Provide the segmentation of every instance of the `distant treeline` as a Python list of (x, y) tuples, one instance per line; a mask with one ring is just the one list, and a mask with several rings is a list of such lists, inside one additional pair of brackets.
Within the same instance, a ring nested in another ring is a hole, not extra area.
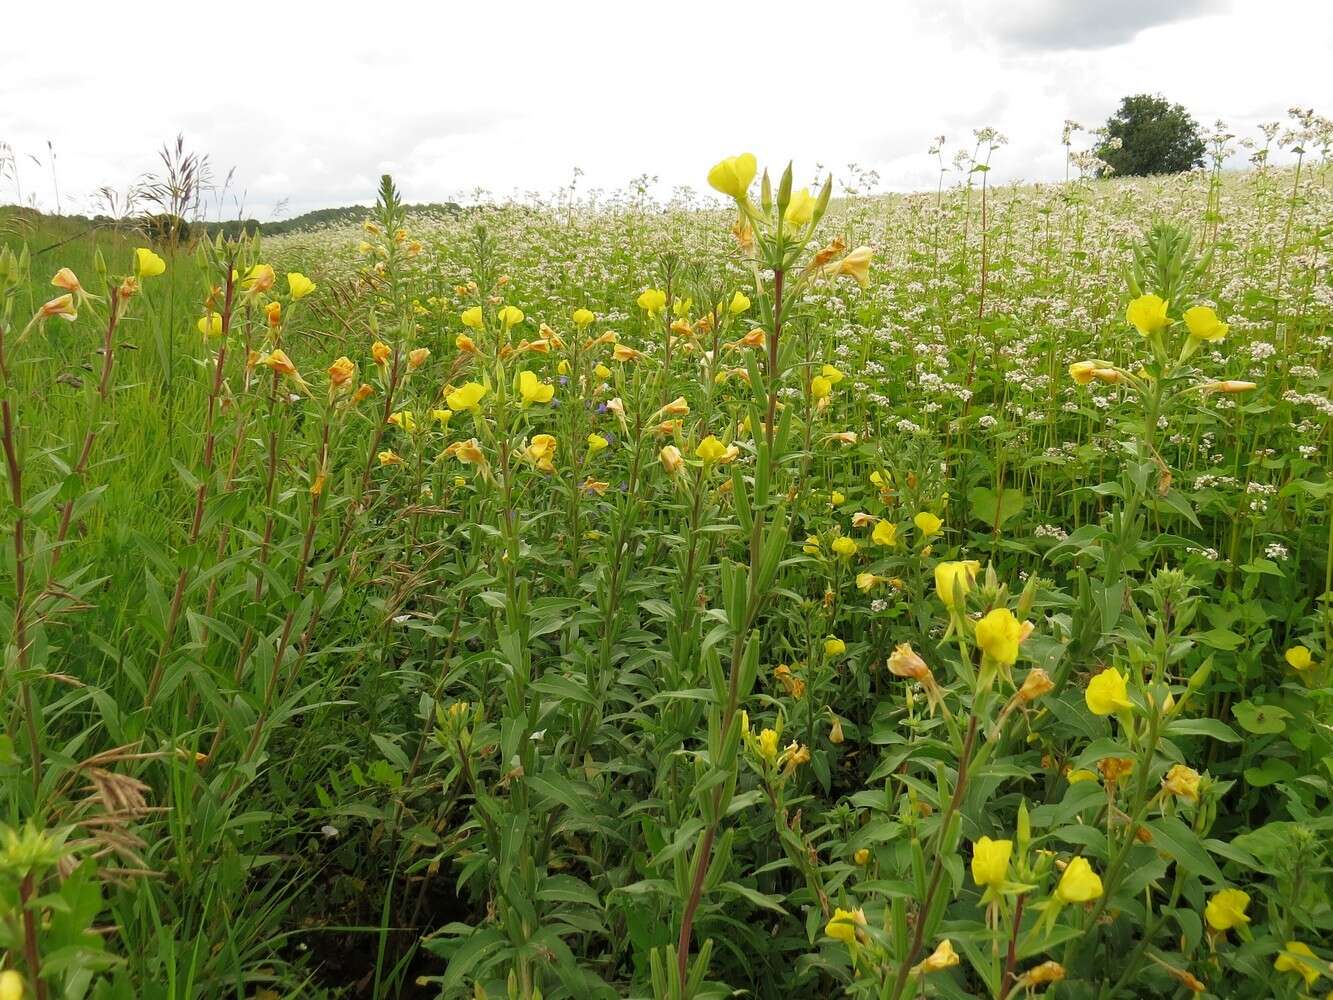
[[(253, 235), (256, 231), (272, 236), (336, 225), (362, 222), (370, 216), (370, 207), (357, 205), (314, 210), (286, 220), (265, 222), (252, 219), (227, 221), (222, 223), (192, 222), (167, 214), (148, 215), (118, 219), (103, 215), (90, 216), (78, 215), (44, 215), (25, 208), (0, 206), (0, 215), (15, 220), (26, 218), (33, 224), (39, 219), (47, 223), (54, 222), (71, 229), (113, 228), (139, 231), (155, 241), (168, 241), (173, 235), (182, 242), (206, 233), (212, 239), (220, 232), (227, 238), (234, 238), (242, 234)], [(406, 205), (408, 213), (427, 214), (452, 214), (463, 210), (456, 202)]]

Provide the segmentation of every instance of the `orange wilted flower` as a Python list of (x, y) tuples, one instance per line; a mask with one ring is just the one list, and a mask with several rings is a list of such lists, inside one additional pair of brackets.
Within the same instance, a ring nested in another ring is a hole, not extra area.
[(83, 293), (82, 287), (75, 273), (69, 267), (62, 267), (52, 279), (51, 285), (78, 296)]
[(78, 314), (73, 295), (66, 293), (47, 302), (39, 309), (39, 315), (44, 318), (59, 317), (73, 323)]
[(297, 384), (304, 391), (309, 393), (309, 386), (300, 375), (298, 371), (288, 356), (280, 349), (276, 349), (260, 359), (260, 363), (265, 364), (278, 373), (287, 377)]
[(268, 324), (271, 328), (275, 328), (280, 325), (282, 309), (281, 303), (277, 301), (266, 303), (265, 309), (266, 319)]
[(328, 372), (331, 384), (336, 387), (344, 386), (354, 377), (356, 370), (355, 364), (345, 356), (337, 358), (330, 366)]
[(609, 482), (595, 480), (592, 476), (586, 478), (581, 487), (584, 492), (594, 493), (599, 496), (603, 495), (609, 487)]
[(681, 417), (689, 414), (690, 410), (689, 405), (683, 396), (678, 396), (673, 400), (660, 408), (654, 416), (657, 417), (662, 416)]
[(467, 440), (451, 443), (444, 451), (443, 455), (457, 458), (460, 462), (476, 466), (485, 479), (490, 480), (490, 466), (476, 438), (472, 438)]
[(761, 348), (765, 346), (767, 334), (761, 329), (757, 328), (752, 330), (744, 336), (737, 340), (727, 345), (729, 349), (737, 349), (746, 347), (751, 348)]
[(642, 352), (621, 344), (616, 344), (613, 350), (613, 358), (618, 361), (625, 362), (634, 362), (640, 360), (643, 356)]
[(423, 347), (414, 349), (408, 353), (408, 359), (409, 369), (414, 370), (420, 367), (427, 360), (431, 353), (429, 349)]

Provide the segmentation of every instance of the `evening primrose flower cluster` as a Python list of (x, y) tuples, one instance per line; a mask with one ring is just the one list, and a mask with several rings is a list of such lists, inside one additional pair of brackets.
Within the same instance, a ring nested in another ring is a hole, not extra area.
[[(120, 277), (110, 275), (100, 250), (95, 261), (96, 269), (106, 283), (106, 294), (98, 295), (89, 291), (70, 267), (59, 267), (49, 284), (59, 292), (41, 305), (15, 338), (9, 349), (14, 350), (49, 319), (59, 319), (71, 324), (77, 320), (81, 310), (90, 309), (100, 311), (105, 306), (109, 311), (112, 326), (126, 315), (132, 299), (141, 291), (144, 282), (164, 275), (167, 266), (165, 260), (151, 249), (142, 247), (134, 250), (132, 270)], [(0, 290), (7, 290), (8, 286), (16, 287), (31, 265), (26, 245), (18, 256), (7, 247), (0, 251)]]
[[(1220, 320), (1212, 306), (1196, 305), (1184, 310), (1178, 319), (1169, 314), (1170, 305), (1155, 293), (1148, 293), (1131, 300), (1125, 312), (1125, 321), (1147, 339), (1155, 359), (1166, 368), (1180, 365), (1188, 360), (1205, 344), (1216, 344), (1225, 338), (1230, 326)], [(1069, 366), (1069, 376), (1081, 386), (1095, 381), (1127, 385), (1142, 393), (1149, 389), (1145, 371), (1132, 373), (1106, 361), (1093, 359), (1075, 362)], [(1191, 387), (1205, 393), (1236, 393), (1254, 390), (1256, 383), (1236, 380), (1205, 380)], [(1173, 341), (1180, 345), (1172, 362)]]
[[(709, 186), (733, 201), (739, 211), (733, 233), (743, 251), (756, 253), (757, 259), (773, 270), (787, 272), (796, 263), (827, 210), (832, 190), (832, 177), (828, 178), (816, 196), (807, 188), (793, 190), (792, 169), (788, 164), (775, 192), (767, 170), (762, 175), (758, 205), (751, 201), (750, 190), (758, 171), (756, 157), (748, 152), (720, 160), (708, 173)], [(812, 257), (788, 289), (788, 294), (798, 295), (805, 284), (818, 278), (852, 277), (863, 289), (868, 285), (872, 250), (866, 245), (848, 251), (841, 240), (835, 240)]]

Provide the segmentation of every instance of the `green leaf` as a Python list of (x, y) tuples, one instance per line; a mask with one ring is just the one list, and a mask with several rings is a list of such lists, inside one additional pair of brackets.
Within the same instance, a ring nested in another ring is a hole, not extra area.
[(968, 497), (974, 517), (986, 524), (997, 527), (1002, 525), (1022, 511), (1024, 504), (1024, 497), (1020, 490), (1009, 488), (1002, 488), (998, 496), (991, 489), (979, 486), (969, 490)]
[(1259, 704), (1246, 700), (1232, 706), (1232, 712), (1243, 729), (1254, 734), (1278, 734), (1286, 729), (1286, 719), (1291, 718), (1291, 713), (1277, 706)]
[(1175, 816), (1164, 816), (1146, 823), (1153, 836), (1152, 846), (1168, 854), (1187, 872), (1206, 878), (1217, 884), (1225, 882), (1223, 875), (1205, 848), (1198, 835)]

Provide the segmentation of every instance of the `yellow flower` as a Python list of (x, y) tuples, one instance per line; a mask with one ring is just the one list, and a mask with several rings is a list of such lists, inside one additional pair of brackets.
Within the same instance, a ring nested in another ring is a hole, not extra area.
[(480, 306), (473, 306), (463, 311), (460, 315), (460, 320), (464, 326), (474, 330), (481, 331), (484, 327), (484, 319), (482, 310)]
[(294, 301), (302, 299), (313, 292), (317, 288), (316, 284), (303, 274), (296, 272), (288, 272), (287, 277), (288, 287), (290, 296)]
[(272, 288), (276, 280), (276, 275), (271, 265), (267, 264), (254, 264), (240, 283), (241, 288), (252, 295), (258, 295), (268, 291)]
[(1092, 869), (1088, 861), (1080, 856), (1071, 860), (1065, 870), (1055, 890), (1055, 896), (1061, 903), (1085, 903), (1100, 897), (1103, 891), (1101, 879)]
[(862, 848), (855, 851), (854, 856), (854, 860), (856, 864), (863, 866), (868, 864), (871, 858), (871, 852), (866, 848)]
[(757, 171), (757, 161), (753, 154), (745, 153), (737, 156), (726, 158), (714, 165), (708, 173), (708, 183), (716, 190), (738, 201), (744, 199)]
[(700, 442), (695, 451), (696, 457), (709, 464), (716, 463), (724, 457), (726, 448), (716, 436), (710, 434)]
[(446, 427), (453, 415), (453, 411), (445, 408), (432, 409), (430, 414), (432, 419)]
[(856, 576), (855, 582), (858, 589), (863, 592), (868, 592), (877, 584), (881, 582), (881, 578), (870, 572), (862, 572)]
[(834, 553), (845, 558), (850, 558), (855, 555), (858, 550), (858, 545), (852, 538), (845, 536), (840, 536), (831, 542), (831, 548)]
[(380, 341), (376, 340), (371, 347), (372, 358), (376, 364), (382, 367), (386, 364), (392, 353), (392, 349), (386, 344)]
[(1079, 385), (1087, 385), (1093, 380), (1098, 367), (1096, 362), (1085, 360), (1073, 363), (1069, 367), (1068, 372), (1071, 378)]
[(1048, 985), (1062, 981), (1065, 977), (1066, 973), (1062, 965), (1052, 960), (1048, 960), (1030, 969), (1019, 978), (1018, 983), (1028, 986)]
[(1244, 891), (1232, 888), (1227, 888), (1214, 893), (1205, 906), (1204, 916), (1209, 926), (1216, 931), (1225, 932), (1237, 926), (1247, 924), (1251, 921), (1246, 912), (1251, 897)]
[(1098, 674), (1089, 681), (1085, 694), (1085, 702), (1090, 711), (1099, 716), (1109, 716), (1117, 711), (1132, 708), (1132, 703), (1128, 697), (1127, 678), (1114, 667), (1109, 667)]
[(604, 380), (610, 377), (612, 373), (610, 369), (602, 363), (598, 363), (594, 368), (594, 374), (599, 378)]
[(884, 546), (892, 546), (896, 545), (897, 528), (895, 524), (885, 519), (881, 519), (876, 524), (872, 532), (872, 539), (876, 544)]
[(751, 300), (741, 292), (737, 290), (734, 294), (728, 308), (731, 315), (739, 315), (747, 311), (751, 306)]
[(1201, 341), (1216, 342), (1224, 339), (1229, 329), (1229, 325), (1220, 321), (1216, 313), (1212, 308), (1205, 306), (1194, 306), (1184, 312), (1183, 317), (1189, 332), (1190, 337)]
[(0, 1000), (23, 1000), (25, 987), (23, 979), (20, 973), (13, 969), (7, 969), (0, 973)]
[(683, 457), (678, 447), (674, 445), (666, 445), (661, 449), (659, 457), (664, 469), (670, 475), (676, 474), (683, 466)]
[(778, 751), (778, 734), (772, 728), (764, 728), (758, 736), (758, 752), (761, 758), (771, 764), (776, 760)]
[(609, 441), (604, 437), (595, 433), (590, 433), (587, 438), (588, 449), (589, 455), (593, 455), (608, 447)]
[(414, 370), (420, 367), (427, 360), (431, 353), (429, 349), (424, 347), (411, 350), (408, 355), (409, 369)]
[(921, 962), (914, 966), (912, 971), (921, 975), (944, 970), (958, 965), (961, 959), (950, 942), (946, 937), (937, 947), (934, 951)]
[(830, 494), (830, 499), (831, 505), (835, 507), (839, 506), (845, 502), (845, 495), (841, 492), (837, 490), (833, 490)]
[(1086, 781), (1096, 781), (1096, 775), (1091, 771), (1084, 769), (1078, 769), (1068, 772), (1067, 779), (1070, 784), (1075, 784)]
[(399, 411), (392, 414), (388, 417), (388, 423), (410, 433), (416, 431), (416, 425), (414, 417), (411, 411)]
[(839, 369), (830, 364), (824, 364), (821, 368), (821, 374), (824, 378), (828, 379), (831, 385), (835, 385), (842, 381), (845, 376)]
[(554, 394), (554, 386), (549, 383), (541, 382), (535, 374), (530, 371), (524, 370), (519, 374), (519, 390), (523, 407), (533, 403), (543, 404), (550, 402)]
[(506, 330), (522, 322), (525, 318), (524, 313), (516, 307), (511, 305), (507, 305), (500, 308), (496, 313), (496, 317)]
[(1165, 329), (1169, 323), (1167, 315), (1168, 303), (1155, 294), (1145, 294), (1129, 302), (1126, 313), (1126, 321), (1135, 327), (1142, 335), (1147, 336)]
[(1004, 666), (1012, 666), (1016, 661), (1020, 644), (1024, 636), (1024, 627), (1008, 608), (999, 607), (992, 610), (975, 624), (975, 637), (978, 647), (993, 661)]
[(539, 469), (546, 472), (554, 471), (553, 459), (555, 454), (557, 442), (556, 438), (549, 434), (538, 434), (533, 436), (527, 448), (528, 457), (533, 460)]
[(826, 935), (850, 945), (856, 941), (859, 930), (867, 925), (866, 919), (863, 911), (859, 908), (852, 910), (835, 908), (833, 915), (826, 925), (825, 930)]
[(835, 636), (828, 636), (824, 642), (824, 651), (826, 656), (831, 657), (841, 656), (846, 652), (846, 645), (843, 640)]
[(220, 314), (216, 312), (209, 312), (208, 314), (199, 318), (196, 324), (197, 328), (202, 335), (215, 337), (222, 335), (222, 318)]
[(1198, 772), (1184, 764), (1175, 764), (1168, 771), (1163, 781), (1163, 788), (1168, 794), (1194, 802), (1198, 801), (1201, 776)]
[(829, 396), (832, 390), (832, 382), (823, 375), (812, 377), (810, 385), (811, 396), (816, 400), (821, 400)]
[(656, 314), (665, 310), (666, 298), (666, 293), (662, 290), (650, 288), (642, 292), (636, 300), (639, 307), (650, 314)]
[(446, 394), (446, 402), (449, 408), (455, 411), (479, 410), (480, 400), (487, 394), (488, 389), (485, 385), (475, 382), (469, 382)]
[(166, 263), (162, 258), (150, 249), (146, 248), (137, 248), (135, 252), (136, 258), (136, 275), (141, 278), (158, 276), (164, 273), (166, 269)]
[(913, 523), (925, 538), (929, 538), (939, 533), (943, 525), (942, 519), (927, 510), (914, 514)]
[(787, 225), (799, 228), (805, 226), (812, 220), (816, 201), (807, 188), (803, 188), (792, 194), (783, 218)]
[(862, 289), (868, 286), (869, 267), (874, 253), (869, 246), (860, 246), (850, 252), (841, 260), (825, 265), (824, 273), (830, 276), (844, 275), (853, 277)]
[(1274, 961), (1274, 969), (1279, 972), (1295, 972), (1302, 976), (1308, 989), (1318, 979), (1321, 973), (1319, 967), (1322, 963), (1308, 945), (1297, 941), (1288, 941), (1284, 949)]
[(955, 603), (956, 593), (966, 595), (973, 587), (976, 575), (980, 568), (980, 563), (975, 560), (943, 562), (935, 567), (934, 574), (937, 594), (944, 605), (952, 609)]
[(588, 326), (595, 321), (596, 317), (594, 313), (586, 308), (578, 308), (572, 313), (572, 318), (575, 325), (581, 328)]
[(377, 457), (382, 467), (390, 465), (402, 464), (402, 458), (391, 450), (384, 450), (379, 452)]
[(1005, 881), (1013, 844), (1011, 840), (996, 840), (983, 836), (974, 843), (971, 871), (974, 882), (979, 886), (997, 887)]
[(1299, 672), (1303, 672), (1312, 668), (1315, 664), (1310, 650), (1303, 645), (1296, 645), (1285, 651), (1284, 657), (1288, 665)]

